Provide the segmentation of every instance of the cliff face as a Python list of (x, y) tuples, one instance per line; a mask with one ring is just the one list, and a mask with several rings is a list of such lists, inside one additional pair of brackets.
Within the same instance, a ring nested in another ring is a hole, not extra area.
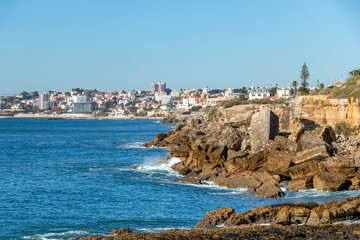
[(293, 101), (292, 106), (292, 118), (298, 119), (303, 118), (311, 120), (321, 125), (329, 125), (334, 126), (338, 122), (344, 121), (348, 123), (353, 126), (357, 126), (360, 125), (360, 104), (358, 99), (353, 100), (352, 96), (349, 100), (347, 99), (330, 99), (328, 95), (323, 95), (321, 96), (299, 96)]

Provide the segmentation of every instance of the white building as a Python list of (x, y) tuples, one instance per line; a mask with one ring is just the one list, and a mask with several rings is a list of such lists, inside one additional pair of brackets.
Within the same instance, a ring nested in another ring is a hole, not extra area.
[(277, 98), (290, 98), (291, 96), (291, 89), (289, 88), (281, 87), (283, 88), (278, 88), (277, 91)]
[(77, 95), (73, 97), (73, 102), (76, 103), (85, 103), (89, 101), (89, 100), (88, 96), (84, 95)]
[(39, 109), (42, 110), (47, 110), (50, 106), (50, 100), (49, 93), (40, 93), (39, 100)]
[(249, 97), (248, 99), (250, 100), (257, 99), (263, 99), (265, 97), (270, 97), (270, 90), (268, 88), (262, 87), (256, 87), (252, 86), (248, 91)]

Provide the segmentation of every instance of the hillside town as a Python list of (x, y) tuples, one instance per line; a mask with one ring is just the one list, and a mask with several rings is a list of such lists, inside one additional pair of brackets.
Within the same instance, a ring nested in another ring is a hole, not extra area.
[[(287, 99), (293, 97), (297, 94), (297, 89), (295, 84), (285, 87), (273, 87), (270, 85), (267, 87), (250, 87), (218, 89), (211, 89), (207, 88), (199, 89), (188, 89), (172, 90), (168, 88), (164, 82), (155, 82), (151, 84), (151, 91), (141, 90), (104, 92), (96, 90), (88, 90), (76, 88), (69, 91), (61, 92), (51, 91), (39, 93), (37, 91), (29, 93), (25, 91), (14, 96), (6, 96), (0, 97), (0, 115), (14, 115), (22, 113), (33, 114), (50, 114), (54, 115), (65, 114), (85, 114), (99, 116), (130, 117), (156, 117), (167, 116), (169, 111), (186, 112), (195, 112), (204, 107), (217, 105), (222, 102), (233, 100), (260, 100), (274, 101), (278, 99)], [(308, 88), (309, 93), (318, 90), (321, 86), (317, 88)], [(337, 82), (333, 86), (341, 86), (342, 82)]]

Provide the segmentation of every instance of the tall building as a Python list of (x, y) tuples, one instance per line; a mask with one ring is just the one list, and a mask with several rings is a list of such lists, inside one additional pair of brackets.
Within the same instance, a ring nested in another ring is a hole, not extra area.
[(155, 82), (157, 83), (152, 83), (151, 86), (151, 92), (152, 94), (159, 93), (166, 93), (166, 83), (162, 82)]
[(39, 109), (42, 110), (47, 110), (50, 106), (50, 98), (49, 93), (41, 93), (39, 96)]

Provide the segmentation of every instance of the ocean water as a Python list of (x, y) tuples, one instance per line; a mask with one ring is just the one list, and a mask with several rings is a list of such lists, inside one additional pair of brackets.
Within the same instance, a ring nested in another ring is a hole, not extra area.
[(156, 133), (167, 132), (174, 124), (161, 124), (156, 121), (146, 120), (58, 120), (51, 121), (38, 119), (0, 119), (0, 239), (67, 239), (72, 237), (92, 235), (109, 235), (112, 229), (127, 227), (137, 231), (156, 232), (174, 228), (179, 229), (190, 228), (203, 218), (205, 212), (224, 207), (232, 207), (239, 212), (261, 206), (289, 201), (308, 201), (325, 202), (331, 199), (345, 199), (346, 197), (358, 195), (358, 191), (348, 191), (332, 193), (310, 190), (297, 193), (287, 193), (284, 199), (263, 199), (251, 194), (244, 194), (245, 189), (232, 189), (220, 188), (213, 184), (206, 185), (194, 185), (173, 182), (181, 176), (171, 170), (170, 165), (179, 161), (173, 158), (169, 164), (158, 164), (157, 161), (166, 157), (169, 152), (162, 148), (144, 148), (139, 145), (152, 139)]

